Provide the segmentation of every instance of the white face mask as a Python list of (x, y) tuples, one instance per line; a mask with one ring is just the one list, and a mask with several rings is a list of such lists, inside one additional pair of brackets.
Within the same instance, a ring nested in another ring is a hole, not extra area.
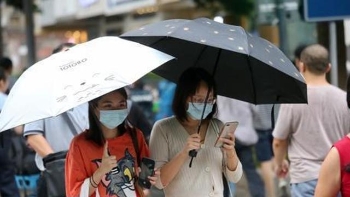
[(128, 109), (123, 109), (119, 110), (100, 110), (100, 117), (99, 119), (102, 124), (106, 127), (110, 129), (114, 129), (123, 122), (126, 118), (128, 114)]
[[(195, 103), (189, 102), (189, 106), (188, 107), (187, 112), (190, 116), (192, 119), (196, 120), (200, 120), (202, 116), (203, 111), (205, 103)], [(213, 104), (209, 103), (207, 103), (206, 106), (204, 113), (203, 118), (204, 119), (211, 113), (213, 108)]]

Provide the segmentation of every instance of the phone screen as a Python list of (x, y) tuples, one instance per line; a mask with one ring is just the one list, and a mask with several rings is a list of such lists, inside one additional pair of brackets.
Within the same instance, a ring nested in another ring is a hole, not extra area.
[(223, 128), (222, 128), (216, 141), (214, 146), (217, 147), (222, 147), (223, 145), (222, 141), (218, 140), (221, 138), (224, 138), (228, 136), (228, 134), (233, 133), (234, 133), (238, 125), (238, 122), (234, 121), (236, 122), (229, 122), (225, 123)]
[(150, 163), (146, 163), (142, 162), (141, 165), (141, 169), (140, 178), (143, 179), (147, 179), (147, 177), (153, 175), (154, 167), (154, 165)]

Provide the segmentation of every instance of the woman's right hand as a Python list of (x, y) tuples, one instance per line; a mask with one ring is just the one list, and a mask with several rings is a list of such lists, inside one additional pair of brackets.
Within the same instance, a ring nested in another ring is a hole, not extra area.
[(109, 154), (108, 147), (108, 143), (106, 140), (104, 147), (102, 158), (101, 164), (99, 168), (104, 174), (109, 172), (117, 165), (117, 161), (116, 156), (112, 156)]
[(189, 152), (194, 149), (198, 150), (200, 147), (200, 135), (197, 133), (190, 135), (187, 139), (187, 141), (185, 145), (185, 147), (184, 147), (182, 152), (187, 155), (188, 155)]

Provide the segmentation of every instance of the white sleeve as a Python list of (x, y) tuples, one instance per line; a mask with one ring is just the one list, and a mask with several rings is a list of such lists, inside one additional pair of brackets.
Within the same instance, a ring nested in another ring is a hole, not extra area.
[(229, 180), (231, 182), (236, 183), (240, 180), (243, 174), (243, 170), (241, 162), (239, 160), (236, 170), (233, 171), (229, 170), (226, 166), (226, 171), (225, 175), (228, 181)]
[[(90, 195), (89, 196), (89, 191), (90, 183), (89, 178), (86, 178), (83, 183), (81, 187), (80, 193), (79, 197), (89, 197)], [(96, 197), (100, 197), (98, 190), (97, 188), (95, 192), (96, 193)]]

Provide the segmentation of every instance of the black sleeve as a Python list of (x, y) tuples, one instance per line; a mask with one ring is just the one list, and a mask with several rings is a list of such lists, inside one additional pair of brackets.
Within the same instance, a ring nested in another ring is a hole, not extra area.
[(144, 113), (141, 109), (136, 102), (133, 102), (128, 116), (128, 119), (133, 126), (141, 130), (146, 139), (149, 139), (150, 134), (152, 127), (151, 123), (149, 122)]

